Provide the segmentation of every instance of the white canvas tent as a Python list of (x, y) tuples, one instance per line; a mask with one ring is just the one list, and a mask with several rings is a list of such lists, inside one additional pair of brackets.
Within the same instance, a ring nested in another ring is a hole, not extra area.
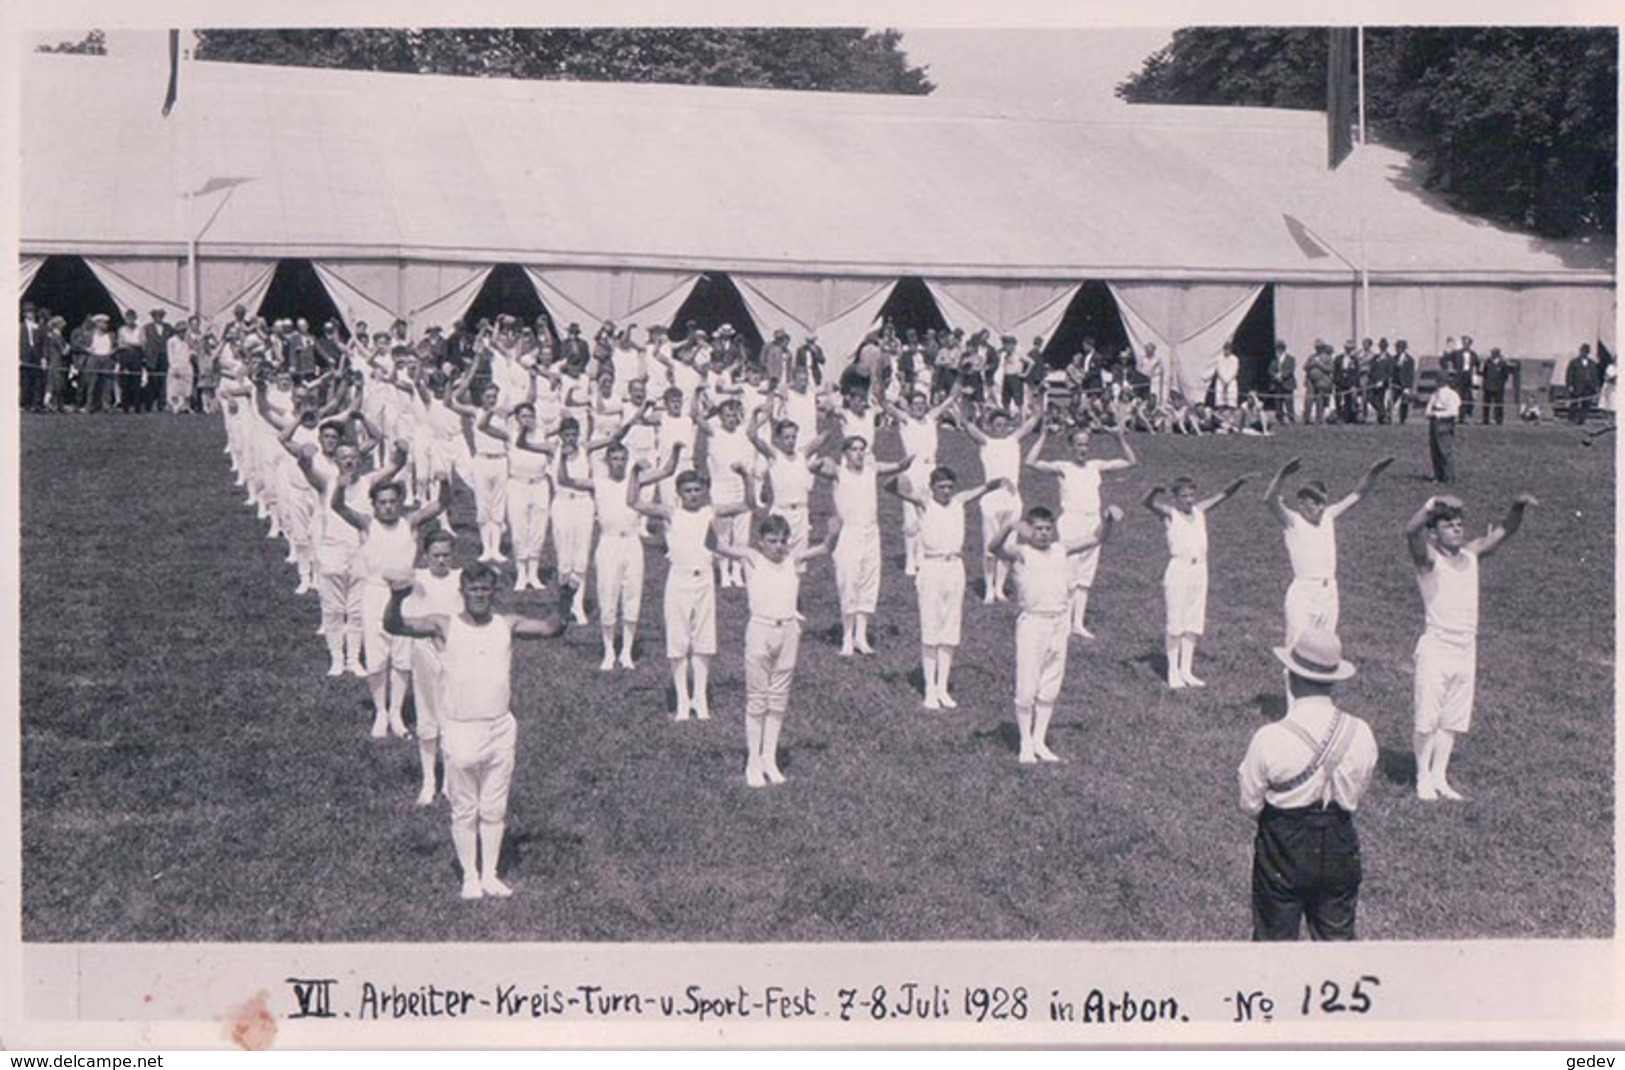
[[(495, 264), (518, 263), (556, 319), (655, 322), (674, 315), (704, 271), (728, 274), (761, 333), (817, 331), (829, 352), (847, 353), (870, 327), (899, 278), (921, 278), (950, 325), (1048, 337), (1084, 281), (1107, 282), (1133, 342), (1157, 342), (1189, 392), (1206, 378), (1222, 343), (1272, 285), (1276, 333), (1301, 353), (1313, 338), (1354, 335), (1360, 306), (1357, 261), (1370, 271), (1371, 332), (1406, 338), (1424, 355), (1463, 331), (1519, 357), (1565, 361), (1582, 341), (1614, 342), (1614, 244), (1545, 242), (1464, 217), (1415, 187), (1414, 165), (1401, 153), (1369, 145), (1335, 174), (1324, 171), (1324, 119), (1314, 112), (1129, 106), (1091, 117), (1028, 116), (927, 98), (452, 78), (190, 63), (176, 113), (160, 118), (161, 73), (110, 58), (31, 54), (23, 60), (21, 244), (24, 286), (45, 255), (79, 254), (121, 303), (219, 315), (263, 298), (278, 261), (307, 258), (345, 318), (446, 324), (466, 311)], [(196, 237), (197, 281), (187, 267)]]

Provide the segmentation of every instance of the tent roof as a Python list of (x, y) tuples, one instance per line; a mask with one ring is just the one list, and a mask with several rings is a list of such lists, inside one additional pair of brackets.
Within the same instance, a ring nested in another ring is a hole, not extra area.
[[(1048, 278), (1094, 277), (1348, 281), (1362, 235), (1374, 276), (1452, 281), (1605, 281), (1613, 276), (1613, 242), (1547, 242), (1462, 216), (1419, 190), (1415, 167), (1403, 153), (1369, 145), (1335, 173), (1324, 170), (1324, 118), (1318, 113), (1253, 109), (1126, 106), (1087, 116), (1021, 115), (978, 104), (926, 98), (619, 84), (514, 81), (197, 63), (185, 68), (176, 113), (160, 118), (163, 70), (111, 58), (29, 54), (22, 73), (23, 251), (177, 255), (224, 199), (218, 192), (190, 204), (177, 193), (219, 178), (243, 178), (205, 233), (203, 255), (341, 257), (709, 268), (816, 274)], [(1286, 215), (1305, 223), (1326, 251), (1293, 237)]]

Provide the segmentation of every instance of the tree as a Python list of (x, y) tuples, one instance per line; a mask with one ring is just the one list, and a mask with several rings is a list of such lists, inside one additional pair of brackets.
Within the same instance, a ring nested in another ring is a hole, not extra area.
[[(1552, 237), (1615, 231), (1618, 51), (1614, 30), (1584, 28), (1388, 28), (1366, 31), (1368, 133), (1408, 148), (1427, 164), (1426, 184), (1464, 211)], [(1116, 91), (1131, 102), (1223, 104), (1321, 109), (1325, 108), (1326, 31), (1322, 29), (1232, 28), (1181, 30)]]
[(35, 52), (46, 53), (106, 56), (106, 42), (104, 30), (92, 29), (80, 41), (66, 41), (53, 45), (38, 45)]
[(870, 32), (859, 28), (672, 28), (365, 29), (200, 30), (197, 58), (230, 62), (505, 78), (643, 82), (922, 95), (934, 89), (924, 70), (909, 63), (897, 31)]

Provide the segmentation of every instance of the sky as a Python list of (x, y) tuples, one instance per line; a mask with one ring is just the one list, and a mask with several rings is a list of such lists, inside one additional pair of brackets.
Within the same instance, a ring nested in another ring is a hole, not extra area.
[(1121, 105), (1113, 93), (1115, 86), (1140, 68), (1144, 59), (1170, 41), (1172, 29), (903, 29), (902, 47), (915, 65), (927, 65), (939, 99), (976, 99), (1030, 110), (1090, 110)]
[[(1115, 107), (1114, 86), (1139, 68), (1146, 57), (1168, 42), (1172, 29), (903, 29), (902, 47), (914, 65), (927, 65), (939, 99), (983, 101), (1019, 110), (1069, 112)], [(163, 31), (108, 30), (109, 54), (127, 57), (147, 55), (162, 64), (166, 46)], [(37, 40), (48, 43), (82, 38), (82, 30), (35, 35)]]

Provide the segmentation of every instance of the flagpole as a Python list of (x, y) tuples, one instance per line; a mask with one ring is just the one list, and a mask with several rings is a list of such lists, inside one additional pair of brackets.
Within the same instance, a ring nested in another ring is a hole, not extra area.
[[(1362, 323), (1360, 333), (1362, 339), (1370, 334), (1370, 288), (1366, 239), (1367, 209), (1363, 175), (1356, 175), (1361, 184), (1356, 194), (1359, 223), (1359, 253), (1361, 296), (1361, 315)], [(1357, 50), (1357, 96), (1359, 143), (1363, 149), (1367, 143), (1365, 84), (1365, 60), (1363, 27), (1357, 27), (1356, 34)], [(1363, 158), (1366, 153), (1358, 153), (1362, 158), (1355, 168), (1356, 172), (1364, 169), (1365, 163)]]

